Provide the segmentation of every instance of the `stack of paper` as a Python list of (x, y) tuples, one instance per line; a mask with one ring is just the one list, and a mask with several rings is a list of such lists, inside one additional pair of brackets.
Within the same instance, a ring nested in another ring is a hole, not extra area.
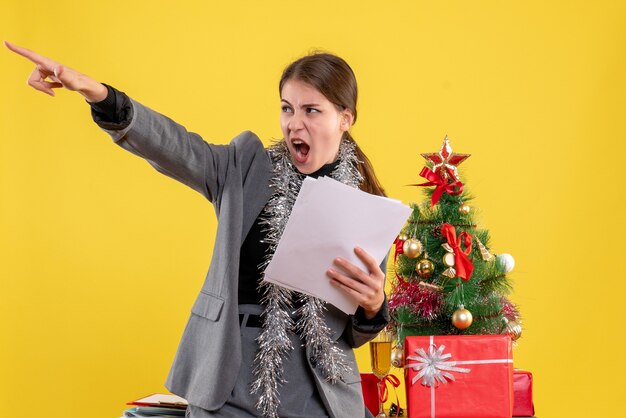
[(307, 177), (304, 181), (280, 241), (273, 257), (265, 271), (265, 280), (325, 300), (348, 314), (353, 314), (359, 305), (350, 297), (339, 289), (332, 286), (326, 272), (332, 266), (335, 258), (342, 257), (365, 271), (366, 267), (354, 253), (354, 248), (359, 245), (380, 264), (389, 251), (394, 240), (411, 213), (411, 209), (398, 201), (369, 194), (326, 177), (315, 179)]
[(155, 394), (127, 403), (135, 407), (125, 410), (123, 418), (177, 418), (184, 417), (188, 405), (186, 400), (178, 396), (169, 394)]

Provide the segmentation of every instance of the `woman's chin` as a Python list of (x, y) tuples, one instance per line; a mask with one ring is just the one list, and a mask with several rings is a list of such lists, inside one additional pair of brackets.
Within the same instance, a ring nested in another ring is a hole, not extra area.
[(317, 171), (315, 168), (310, 166), (310, 164), (302, 164), (295, 162), (294, 164), (296, 168), (299, 172), (303, 174), (308, 175)]

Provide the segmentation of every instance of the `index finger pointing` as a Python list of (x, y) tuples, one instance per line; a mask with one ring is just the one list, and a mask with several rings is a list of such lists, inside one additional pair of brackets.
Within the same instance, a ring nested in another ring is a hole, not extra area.
[(34, 63), (42, 65), (48, 67), (54, 67), (51, 60), (36, 53), (30, 50), (11, 43), (5, 40), (4, 43), (7, 48), (12, 51), (26, 58)]

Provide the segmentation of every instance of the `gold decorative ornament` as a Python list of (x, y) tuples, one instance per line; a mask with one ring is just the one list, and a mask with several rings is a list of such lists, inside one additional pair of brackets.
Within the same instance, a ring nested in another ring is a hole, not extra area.
[(453, 252), (449, 252), (445, 254), (444, 255), (442, 259), (444, 265), (448, 267), (452, 267), (455, 266), (455, 259), (454, 254)]
[(443, 287), (441, 286), (430, 283), (424, 282), (425, 281), (420, 281), (418, 284), (419, 287), (423, 289), (428, 289), (434, 291), (439, 292), (443, 291)]
[(466, 215), (470, 213), (471, 209), (472, 208), (468, 205), (464, 203), (462, 203), (459, 207), (459, 213)]
[(451, 279), (456, 277), (456, 270), (452, 267), (450, 267), (443, 272), (441, 274), (446, 277), (451, 278)]
[(514, 342), (521, 337), (522, 333), (522, 329), (521, 324), (514, 320), (510, 320), (507, 318), (503, 318), (505, 325), (502, 331), (502, 333), (509, 335)]
[(434, 271), (434, 264), (429, 259), (425, 258), (420, 260), (419, 260), (416, 265), (415, 271), (417, 272), (418, 276), (422, 278), (426, 278), (431, 277)]
[(479, 250), (481, 254), (481, 257), (483, 261), (491, 261), (494, 257), (487, 249), (477, 237), (475, 237)]
[(405, 240), (403, 246), (403, 254), (409, 258), (414, 259), (418, 257), (422, 253), (423, 249), (422, 243), (418, 240), (414, 238), (410, 238)]
[(460, 305), (459, 309), (454, 312), (452, 316), (452, 324), (457, 328), (462, 330), (467, 328), (471, 326), (473, 319), (472, 315), (470, 311), (464, 308), (464, 305)]
[(403, 368), (405, 363), (404, 360), (404, 351), (402, 347), (401, 346), (397, 346), (393, 348), (391, 355), (391, 362), (393, 366), (394, 367), (399, 368)]
[(448, 252), (453, 253), (454, 251), (454, 249), (447, 243), (443, 243), (441, 246)]

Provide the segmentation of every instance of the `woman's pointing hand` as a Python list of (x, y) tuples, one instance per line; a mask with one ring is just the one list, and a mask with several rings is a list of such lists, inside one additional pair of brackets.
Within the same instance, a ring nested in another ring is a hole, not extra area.
[(105, 86), (89, 77), (81, 73), (63, 65), (49, 58), (42, 56), (31, 50), (18, 46), (7, 41), (4, 41), (5, 46), (10, 50), (26, 58), (36, 65), (29, 77), (27, 83), (33, 88), (54, 97), (55, 95), (54, 89), (60, 88), (64, 88), (71, 91), (77, 91), (90, 102), (96, 102), (105, 99), (107, 95), (107, 90)]

